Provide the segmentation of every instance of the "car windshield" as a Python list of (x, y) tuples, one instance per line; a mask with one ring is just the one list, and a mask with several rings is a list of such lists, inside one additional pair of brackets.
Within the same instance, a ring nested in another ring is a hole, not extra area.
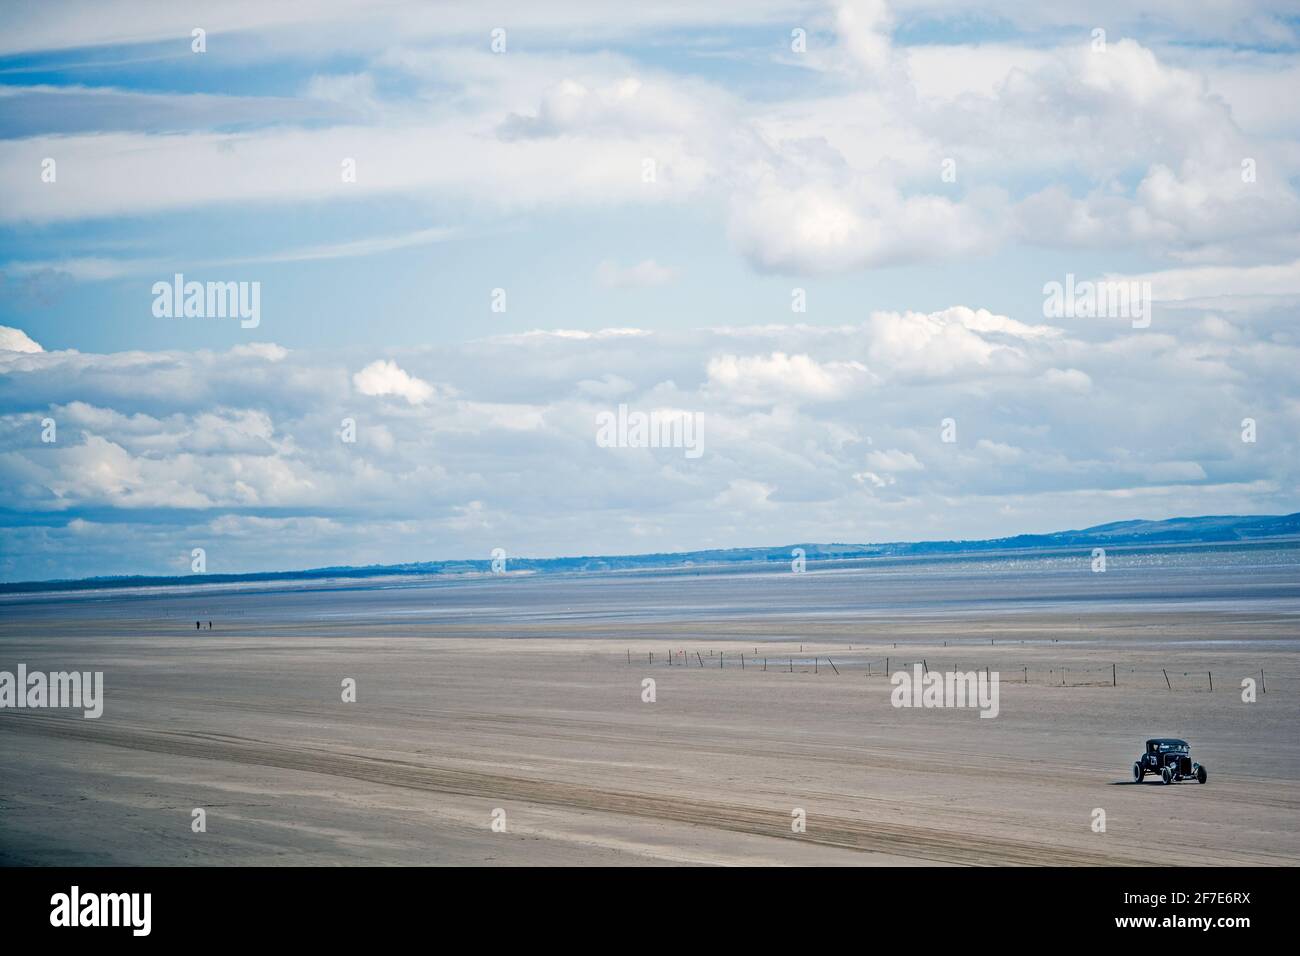
[(1161, 741), (1151, 746), (1154, 753), (1157, 749), (1161, 753), (1167, 753), (1171, 752), (1180, 753), (1186, 753), (1189, 749), (1185, 743), (1178, 743), (1166, 741)]

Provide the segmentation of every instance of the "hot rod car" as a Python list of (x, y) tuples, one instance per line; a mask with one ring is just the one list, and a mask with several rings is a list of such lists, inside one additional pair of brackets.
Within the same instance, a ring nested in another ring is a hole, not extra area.
[(1165, 784), (1194, 779), (1203, 785), (1207, 779), (1207, 772), (1204, 766), (1191, 760), (1189, 745), (1183, 740), (1171, 738), (1156, 738), (1147, 740), (1145, 752), (1134, 762), (1133, 769), (1134, 783), (1141, 783), (1147, 774), (1159, 775)]

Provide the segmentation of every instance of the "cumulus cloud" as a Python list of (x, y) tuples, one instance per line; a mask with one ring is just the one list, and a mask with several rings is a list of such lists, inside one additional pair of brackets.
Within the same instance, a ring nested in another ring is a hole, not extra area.
[(947, 258), (988, 244), (997, 229), (976, 205), (961, 205), (941, 196), (910, 196), (863, 181), (836, 188), (810, 183), (792, 186), (769, 181), (736, 196), (732, 206), (729, 232), (742, 253), (761, 271), (814, 275), (843, 272), (912, 261)]
[[(15, 260), (2, 264), (7, 302), (96, 281), (107, 302), (141, 275), (170, 274), (178, 250), (140, 237), (173, 235), (181, 213), (206, 243), (200, 265), (290, 277), (305, 316), (317, 307), (299, 273), (331, 262), (382, 283), (445, 257), (469, 286), (511, 282), (496, 235), (544, 245), (557, 277), (627, 290), (619, 316), (549, 311), (523, 288), (488, 337), (459, 341), (460, 316), (418, 326), (423, 347), (376, 349), (337, 338), (337, 353), (286, 321), (273, 342), (221, 347), (207, 329), (100, 323), (105, 351), (41, 350), (56, 337), (51, 323), (0, 330), (0, 576), (181, 569), (191, 541), (205, 540), (240, 569), (512, 553), (601, 552), (764, 542), (999, 535), (1005, 513), (1030, 527), (1075, 526), (1144, 514), (1294, 510), (1300, 409), (1294, 382), (1300, 290), (1300, 130), (1288, 95), (1300, 70), (1290, 9), (1280, 2), (1145, 8), (1104, 0), (1093, 11), (1110, 38), (1103, 53), (1090, 47), (1073, 5), (989, 0), (950, 30), (930, 30), (944, 4), (839, 0), (811, 11), (788, 2), (514, 7), (509, 56), (492, 55), (473, 5), (387, 4), (379, 11), (327, 0), (306, 16), (297, 5), (226, 3), (206, 26), (256, 83), (269, 47), (288, 53), (272, 72), (280, 95), (226, 97), (94, 87), (2, 88), (8, 135), (0, 136), (1, 225)], [(112, 61), (143, 63), (137, 43), (185, 36), (193, 24), (164, 4), (143, 21), (109, 0), (92, 17), (6, 12), (0, 42), (9, 51), (117, 45)], [(1037, 290), (1063, 273), (1150, 282), (1160, 309), (1145, 331), (1121, 322), (1040, 323)], [(701, 414), (707, 442), (698, 460), (664, 448), (597, 446), (593, 418), (619, 407)], [(791, 287), (822, 283), (829, 293), (799, 325), (771, 321)], [(303, 236), (257, 223), (327, 220), (380, 223), (371, 231)], [(952, 42), (970, 23), (997, 23), (998, 41)], [(794, 23), (808, 29), (806, 54), (781, 44)], [(1242, 418), (1258, 420), (1260, 442), (1240, 441)], [(57, 188), (35, 174), (57, 155)], [(356, 159), (356, 181), (340, 181), (340, 158)], [(45, 418), (58, 423), (58, 441), (40, 441)], [(945, 420), (955, 419), (957, 442), (939, 440)], [(340, 441), (341, 420), (355, 421), (355, 441)], [(648, 55), (669, 40), (682, 57)]]
[(230, 351), (231, 355), (257, 357), (272, 362), (280, 362), (289, 354), (287, 349), (273, 343), (252, 343), (245, 345), (235, 346)]
[[(351, 372), (347, 356), (306, 349), (134, 353), (0, 352), (0, 509), (10, 516), (0, 573), (9, 578), (44, 576), (51, 559), (70, 572), (163, 571), (197, 539), (218, 546), (230, 568), (275, 567), (480, 556), (501, 545), (512, 553), (592, 553), (813, 540), (865, 540), (998, 535), (1005, 506), (1031, 527), (1076, 526), (1141, 515), (1293, 511), (1300, 410), (1293, 373), (1300, 351), (1283, 312), (1243, 313), (1232, 323), (1201, 314), (1171, 335), (1110, 324), (1081, 339), (1059, 328), (965, 306), (936, 311), (876, 312), (841, 326), (774, 325), (617, 334), (499, 336), (455, 345), (394, 351)], [(601, 447), (592, 422), (619, 407), (701, 416), (705, 452), (689, 459), (677, 448)], [(1243, 417), (1256, 418), (1263, 441), (1245, 445), (1238, 434)], [(300, 516), (281, 535), (249, 533), (282, 518)], [(59, 425), (56, 444), (39, 440), (46, 417)], [(339, 440), (345, 417), (356, 422), (355, 442)], [(100, 533), (104, 513), (118, 513), (113, 534)], [(956, 442), (941, 439), (947, 418), (956, 420)]]
[[(332, 122), (269, 123), (236, 133), (196, 117), (197, 129), (30, 136), (0, 141), (0, 177), (16, 184), (47, 155), (95, 174), (60, 181), (60, 189), (16, 188), (0, 210), (0, 222), (49, 222), (156, 213), (222, 203), (305, 203), (338, 196), (338, 171), (332, 163), (302, 163), (303, 156), (348, 156), (364, 171), (348, 186), (350, 198), (469, 199), (505, 215), (538, 208), (721, 203), (724, 227), (738, 252), (761, 273), (831, 274), (982, 253), (1019, 239), (1050, 246), (1132, 246), (1225, 260), (1279, 246), (1300, 227), (1295, 129), (1275, 124), (1248, 139), (1234, 117), (1239, 108), (1258, 110), (1270, 74), (1243, 56), (1234, 70), (1221, 57), (1198, 71), (1196, 61), (1119, 34), (1099, 54), (1086, 43), (904, 46), (894, 32), (918, 15), (907, 4), (846, 0), (832, 4), (826, 19), (833, 43), (815, 43), (801, 61), (826, 77), (825, 85), (768, 102), (683, 72), (649, 67), (625, 55), (578, 55), (550, 48), (511, 57), (509, 69), (489, 52), (428, 44), (385, 51), (362, 72), (312, 76), (301, 99), (350, 107)], [(68, 258), (70, 274), (101, 279), (121, 266), (93, 256)], [(375, 76), (385, 71), (392, 87), (411, 90), (407, 98), (390, 95)], [(1259, 173), (1245, 181), (1241, 164), (1249, 158)], [(1124, 22), (1124, 10), (1114, 9), (1107, 23)], [(344, 243), (335, 254), (365, 254)], [(664, 22), (690, 15), (674, 7)], [(940, 179), (950, 161), (956, 178)]]
[(354, 387), (362, 394), (372, 396), (397, 395), (412, 404), (418, 404), (428, 401), (435, 393), (433, 386), (409, 374), (391, 360), (376, 360), (352, 376)]
[(774, 352), (766, 356), (747, 356), (723, 355), (710, 359), (707, 366), (708, 387), (711, 394), (748, 404), (767, 404), (783, 400), (808, 401), (823, 401), (841, 398), (869, 383), (870, 377), (866, 367), (857, 361), (821, 363), (805, 354), (791, 356), (783, 352)]
[(21, 330), (5, 326), (0, 326), (0, 351), (7, 351), (31, 353), (44, 351), (42, 347)]
[(646, 82), (635, 76), (625, 76), (605, 85), (593, 88), (576, 79), (566, 77), (545, 92), (536, 111), (529, 113), (513, 113), (499, 126), (499, 135), (506, 140), (537, 139), (577, 134), (588, 135), (601, 132), (624, 135), (662, 134), (679, 132), (700, 115), (697, 98), (686, 95), (687, 87), (679, 83)]

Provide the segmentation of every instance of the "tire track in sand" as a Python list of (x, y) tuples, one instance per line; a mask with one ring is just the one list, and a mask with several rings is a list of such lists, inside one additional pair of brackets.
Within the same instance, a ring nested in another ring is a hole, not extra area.
[(816, 825), (803, 834), (790, 833), (788, 809), (609, 789), (426, 764), (332, 750), (296, 747), (229, 735), (96, 725), (53, 716), (27, 714), (3, 719), (6, 730), (146, 752), (350, 778), (376, 784), (502, 801), (511, 800), (566, 809), (627, 815), (937, 862), (971, 865), (1144, 865), (1147, 859), (1018, 840), (1009, 840), (921, 826), (858, 820), (817, 814)]

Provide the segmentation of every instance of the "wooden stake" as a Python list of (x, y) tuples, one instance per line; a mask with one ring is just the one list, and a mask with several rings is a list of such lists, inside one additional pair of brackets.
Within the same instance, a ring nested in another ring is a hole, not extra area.
[(828, 656), (828, 662), (831, 666), (837, 676), (839, 676), (839, 673), (832, 660)]
[(1162, 673), (1164, 674), (1167, 684), (1167, 688), (1172, 691), (1172, 687), (1166, 670), (1162, 668)]

